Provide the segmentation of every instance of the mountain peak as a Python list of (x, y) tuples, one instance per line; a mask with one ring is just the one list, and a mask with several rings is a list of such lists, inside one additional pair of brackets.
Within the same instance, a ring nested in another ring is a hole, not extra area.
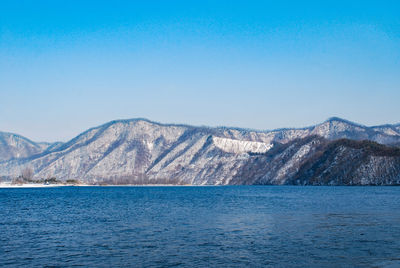
[(141, 122), (145, 122), (153, 124), (159, 124), (146, 118), (132, 118), (130, 119), (118, 119), (110, 121), (102, 125), (103, 126), (111, 125), (119, 123), (124, 123)]
[(328, 118), (325, 122), (336, 122), (334, 121), (339, 122), (346, 123), (355, 125), (356, 123), (350, 121), (339, 117), (332, 117)]
[(361, 124), (350, 121), (339, 117), (331, 117), (329, 118), (321, 124), (328, 123), (332, 123), (336, 122), (345, 124), (358, 127), (366, 127), (366, 126)]

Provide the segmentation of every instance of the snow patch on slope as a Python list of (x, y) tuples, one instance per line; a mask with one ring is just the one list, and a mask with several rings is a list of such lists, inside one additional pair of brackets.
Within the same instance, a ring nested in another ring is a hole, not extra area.
[(236, 140), (227, 138), (222, 138), (213, 136), (212, 138), (214, 143), (216, 147), (226, 152), (238, 154), (251, 152), (252, 153), (264, 153), (271, 149), (273, 146), (273, 144), (261, 142), (251, 141)]

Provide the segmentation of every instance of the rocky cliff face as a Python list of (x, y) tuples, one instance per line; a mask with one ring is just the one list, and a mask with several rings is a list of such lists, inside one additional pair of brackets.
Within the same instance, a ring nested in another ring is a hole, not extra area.
[[(214, 128), (159, 124), (143, 119), (124, 120), (114, 121), (98, 127), (90, 129), (65, 144), (43, 145), (28, 142), (30, 150), (16, 150), (13, 154), (7, 153), (10, 142), (0, 146), (0, 176), (11, 177), (19, 175), (25, 167), (33, 169), (36, 178), (55, 177), (62, 180), (73, 179), (94, 183), (105, 182), (114, 184), (123, 183), (145, 183), (204, 184), (220, 185), (231, 184), (370, 184), (383, 181), (387, 184), (398, 183), (398, 154), (376, 155), (374, 151), (363, 148), (354, 148), (347, 144), (330, 143), (339, 138), (346, 138), (356, 140), (369, 140), (387, 144), (400, 142), (400, 129), (396, 126), (365, 127), (341, 119), (333, 118), (319, 125), (302, 129), (286, 129), (270, 131), (257, 131), (232, 128)], [(346, 159), (354, 164), (351, 169), (340, 169), (345, 164), (336, 159)], [(323, 161), (325, 154), (332, 154)]]

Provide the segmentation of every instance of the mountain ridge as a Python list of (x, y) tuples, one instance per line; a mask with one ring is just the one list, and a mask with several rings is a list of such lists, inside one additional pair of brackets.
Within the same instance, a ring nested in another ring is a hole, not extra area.
[(33, 143), (40, 144), (64, 144), (69, 142), (81, 135), (91, 130), (99, 128), (104, 126), (111, 125), (117, 123), (123, 123), (137, 121), (142, 121), (154, 124), (165, 126), (176, 126), (196, 128), (221, 129), (233, 129), (241, 131), (246, 131), (261, 132), (266, 133), (287, 130), (304, 130), (314, 128), (319, 125), (330, 122), (335, 121), (346, 123), (354, 126), (368, 128), (389, 127), (400, 128), (400, 123), (395, 123), (393, 124), (387, 123), (380, 125), (375, 125), (369, 126), (335, 116), (333, 116), (318, 124), (301, 127), (287, 127), (271, 129), (267, 129), (247, 128), (232, 126), (216, 125), (218, 126), (198, 125), (194, 125), (182, 123), (165, 123), (151, 120), (147, 118), (141, 117), (125, 119), (118, 119), (112, 120), (96, 126), (89, 128), (71, 139), (64, 142), (62, 141), (57, 141), (51, 142), (43, 141), (37, 142), (30, 139), (25, 136), (18, 133), (14, 133), (5, 131), (0, 131), (0, 134), (9, 134), (14, 135), (29, 141)]

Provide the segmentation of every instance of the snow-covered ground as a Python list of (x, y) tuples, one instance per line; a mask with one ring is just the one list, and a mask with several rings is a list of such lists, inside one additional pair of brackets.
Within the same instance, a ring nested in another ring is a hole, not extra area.
[(45, 185), (47, 184), (14, 184), (7, 182), (3, 182), (1, 183), (0, 184), (0, 188), (31, 188), (48, 187), (52, 187), (65, 186), (63, 185), (51, 184)]
[(216, 146), (222, 150), (226, 152), (239, 154), (244, 153), (252, 152), (253, 153), (264, 153), (266, 152), (273, 147), (273, 145), (262, 142), (251, 141), (241, 140), (236, 140), (227, 138), (215, 137), (213, 135), (213, 141)]
[(53, 187), (72, 186), (88, 186), (90, 185), (82, 184), (77, 185), (73, 184), (52, 184), (34, 183), (15, 184), (13, 184), (10, 182), (0, 182), (0, 188), (36, 188)]
[[(136, 184), (128, 185), (98, 185), (78, 184), (73, 184), (75, 185), (69, 184), (18, 184), (13, 184), (9, 182), (3, 182), (1, 183), (0, 184), (0, 188), (42, 188), (53, 187), (74, 186), (85, 187), (89, 186), (102, 187), (152, 187), (154, 186), (159, 187), (164, 186), (162, 187), (174, 186), (172, 187), (179, 186), (185, 187), (190, 186), (199, 186), (197, 185), (182, 185), (162, 184), (155, 184), (135, 185)], [(212, 185), (206, 185), (209, 186), (214, 186)]]

